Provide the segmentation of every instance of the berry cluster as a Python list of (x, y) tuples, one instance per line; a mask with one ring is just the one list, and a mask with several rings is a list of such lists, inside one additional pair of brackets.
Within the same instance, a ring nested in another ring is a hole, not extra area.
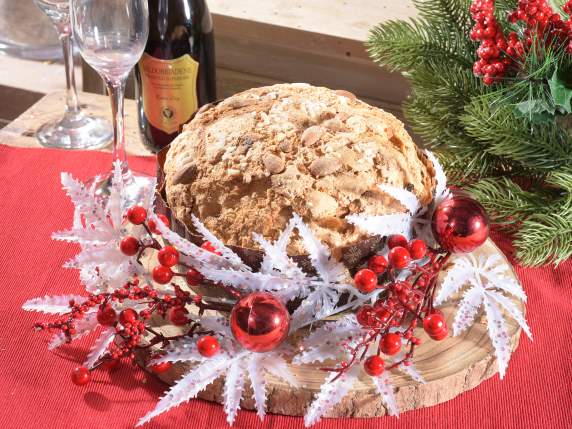
[[(572, 19), (563, 20), (559, 13), (555, 13), (546, 0), (519, 0), (516, 10), (509, 13), (508, 21), (513, 24), (521, 23), (525, 26), (521, 37), (514, 31), (505, 36), (494, 15), (494, 0), (474, 0), (469, 8), (475, 24), (469, 35), (472, 40), (481, 42), (477, 52), (478, 59), (473, 66), (473, 71), (476, 76), (483, 76), (483, 81), (486, 85), (490, 85), (505, 75), (509, 69), (516, 69), (517, 64), (533, 46), (535, 39), (549, 45), (555, 43), (561, 44), (566, 43), (568, 52), (572, 54)], [(563, 7), (564, 12), (570, 16), (572, 11), (572, 0), (568, 0)]]
[[(372, 345), (378, 342), (376, 354), (368, 357), (363, 363), (365, 371), (372, 376), (380, 376), (386, 367), (381, 354), (392, 356), (399, 353), (405, 347), (410, 347), (402, 360), (393, 364), (389, 369), (401, 364), (409, 365), (415, 348), (422, 340), (413, 333), (420, 322), (431, 339), (439, 341), (447, 337), (448, 331), (444, 316), (439, 310), (433, 308), (433, 298), (438, 274), (449, 257), (449, 253), (442, 254), (427, 246), (425, 242), (419, 239), (408, 241), (404, 236), (395, 235), (388, 238), (387, 243), (389, 251), (387, 256), (375, 255), (369, 258), (366, 268), (360, 269), (354, 276), (355, 287), (362, 293), (371, 293), (378, 289), (377, 300), (371, 305), (362, 305), (356, 312), (356, 319), (368, 332), (356, 344), (355, 339), (351, 339), (341, 345), (348, 349), (352, 357), (351, 362), (341, 362), (340, 367), (325, 369), (343, 374), (350, 367), (363, 359)], [(397, 331), (398, 326), (405, 328)]]
[[(201, 313), (208, 309), (228, 311), (233, 307), (228, 304), (204, 302), (202, 296), (183, 290), (178, 284), (172, 284), (175, 291), (174, 295), (161, 292), (151, 285), (141, 285), (139, 278), (135, 277), (121, 288), (117, 289), (110, 293), (90, 294), (83, 303), (69, 302), (70, 311), (59, 320), (50, 323), (42, 322), (34, 324), (37, 330), (61, 331), (65, 336), (67, 342), (71, 342), (76, 332), (76, 322), (97, 307), (96, 319), (100, 325), (115, 328), (115, 340), (110, 346), (108, 351), (99, 359), (94, 368), (113, 369), (123, 358), (133, 361), (135, 349), (157, 346), (163, 349), (173, 341), (186, 337), (198, 336), (197, 347), (200, 354), (205, 357), (212, 357), (219, 351), (220, 345), (213, 333), (200, 330), (200, 325), (189, 317), (188, 305), (196, 305)], [(157, 225), (151, 220), (143, 207), (135, 206), (126, 211), (125, 219), (132, 224), (144, 227), (149, 236), (138, 239), (132, 236), (125, 236), (118, 245), (121, 252), (128, 256), (137, 256), (138, 263), (147, 248), (155, 250), (158, 263), (152, 270), (152, 280), (160, 285), (168, 285), (175, 276), (184, 277), (189, 287), (204, 283), (204, 278), (199, 271), (181, 262), (181, 254), (173, 245), (162, 246), (153, 234), (160, 235)], [(167, 337), (145, 324), (154, 314), (169, 319), (175, 326), (188, 327), (182, 335)], [(91, 379), (91, 369), (80, 367), (72, 371), (72, 382), (77, 385), (86, 385)], [(137, 311), (133, 308), (126, 308), (118, 313), (115, 309), (127, 300), (146, 305), (145, 309)], [(155, 373), (167, 372), (173, 365), (169, 362), (162, 362), (148, 367)], [(210, 252), (220, 254), (210, 242), (204, 242), (201, 247)], [(222, 288), (233, 296), (237, 296), (237, 291), (220, 284), (206, 284)], [(185, 268), (185, 272), (177, 273), (171, 269), (177, 265)], [(169, 221), (165, 216), (158, 215), (159, 219), (169, 227)], [(152, 357), (157, 358), (161, 356), (160, 352)]]

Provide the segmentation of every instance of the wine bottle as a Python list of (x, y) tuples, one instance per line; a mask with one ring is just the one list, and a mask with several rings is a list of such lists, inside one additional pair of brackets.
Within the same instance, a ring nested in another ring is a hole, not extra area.
[(139, 126), (145, 144), (152, 152), (157, 152), (169, 144), (180, 132), (183, 125), (188, 122), (199, 107), (215, 100), (216, 92), (214, 38), (212, 20), (205, 0), (148, 0), (149, 8), (150, 30), (148, 41), (143, 55), (135, 70)]

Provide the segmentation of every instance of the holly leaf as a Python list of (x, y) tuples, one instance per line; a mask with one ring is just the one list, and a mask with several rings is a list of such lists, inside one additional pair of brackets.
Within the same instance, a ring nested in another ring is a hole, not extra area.
[(572, 84), (571, 80), (564, 71), (557, 68), (549, 81), (549, 85), (552, 97), (555, 105), (563, 110), (567, 113), (572, 113), (572, 108), (571, 104), (572, 96)]

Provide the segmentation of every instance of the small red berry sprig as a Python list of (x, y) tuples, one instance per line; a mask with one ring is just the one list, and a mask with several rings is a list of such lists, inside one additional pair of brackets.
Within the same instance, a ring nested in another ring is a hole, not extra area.
[[(232, 303), (205, 302), (202, 296), (182, 289), (180, 285), (173, 283), (174, 295), (157, 290), (150, 284), (142, 286), (137, 276), (120, 288), (110, 293), (90, 294), (83, 303), (70, 302), (70, 312), (53, 322), (40, 322), (35, 324), (36, 330), (61, 331), (69, 344), (76, 333), (76, 322), (97, 307), (97, 321), (102, 326), (115, 328), (115, 341), (111, 343), (109, 350), (98, 361), (93, 368), (78, 367), (72, 372), (71, 379), (74, 384), (81, 386), (91, 382), (91, 373), (95, 368), (114, 369), (122, 358), (134, 363), (135, 350), (159, 346), (159, 350), (151, 359), (160, 357), (164, 349), (174, 341), (187, 337), (198, 337), (197, 348), (201, 355), (208, 358), (219, 352), (220, 345), (213, 332), (201, 330), (200, 324), (189, 317), (188, 305), (196, 306), (200, 315), (207, 310), (213, 310), (229, 312), (232, 308)], [(133, 206), (126, 211), (125, 219), (134, 225), (143, 226), (148, 234), (140, 239), (132, 236), (123, 237), (119, 245), (120, 251), (127, 256), (136, 256), (136, 261), (142, 265), (141, 258), (146, 250), (151, 249), (156, 250), (158, 264), (153, 269), (151, 275), (153, 281), (160, 285), (170, 284), (175, 276), (183, 277), (189, 287), (198, 285), (220, 287), (235, 298), (240, 298), (240, 293), (233, 288), (206, 281), (199, 271), (181, 262), (181, 254), (174, 246), (161, 244), (156, 237), (160, 232), (154, 220), (148, 218), (147, 210), (140, 206)], [(168, 337), (154, 329), (148, 322), (155, 315), (167, 318), (175, 325), (188, 328), (182, 334)], [(126, 299), (147, 307), (137, 312), (134, 308), (127, 308), (118, 313), (114, 308), (112, 302), (123, 303)], [(168, 371), (172, 365), (169, 361), (152, 365), (149, 369), (157, 374)], [(209, 241), (202, 243), (202, 249), (221, 255)], [(168, 228), (170, 220), (162, 215), (156, 215)], [(183, 266), (184, 272), (180, 273), (172, 271), (174, 266)]]
[(555, 12), (546, 0), (519, 0), (516, 9), (508, 14), (508, 19), (512, 24), (521, 23), (525, 25), (521, 36), (512, 30), (506, 37), (494, 14), (495, 8), (495, 0), (474, 0), (470, 7), (470, 12), (475, 24), (470, 33), (470, 39), (480, 42), (477, 52), (478, 59), (473, 66), (473, 71), (476, 76), (482, 76), (484, 85), (491, 85), (505, 76), (508, 71), (517, 69), (526, 52), (532, 48), (534, 43), (545, 43), (549, 45), (556, 43), (566, 43), (568, 52), (572, 53), (572, 0), (568, 0), (563, 7), (563, 11), (570, 16), (567, 20), (563, 20), (560, 14)]
[[(387, 258), (382, 255), (375, 255), (369, 258), (366, 268), (360, 269), (354, 276), (355, 287), (362, 293), (371, 293), (380, 288), (377, 301), (373, 305), (365, 304), (356, 310), (356, 320), (366, 331), (360, 339), (351, 338), (340, 344), (351, 356), (349, 362), (343, 361), (337, 366), (322, 369), (339, 373), (334, 380), (354, 365), (363, 362), (364, 370), (371, 376), (380, 376), (385, 369), (385, 362), (381, 355), (393, 356), (408, 348), (403, 358), (389, 366), (389, 370), (401, 365), (411, 365), (415, 347), (421, 344), (421, 340), (414, 332), (420, 322), (432, 340), (441, 341), (449, 334), (443, 313), (433, 307), (433, 303), (437, 277), (442, 268), (450, 257), (449, 253), (429, 248), (423, 240), (416, 239), (411, 241), (400, 235), (395, 235), (388, 238), (387, 243), (389, 250)], [(408, 273), (406, 280), (398, 280), (398, 275), (406, 269)], [(366, 358), (369, 350), (377, 342), (376, 353)], [(403, 327), (401, 331), (394, 332), (396, 327)]]

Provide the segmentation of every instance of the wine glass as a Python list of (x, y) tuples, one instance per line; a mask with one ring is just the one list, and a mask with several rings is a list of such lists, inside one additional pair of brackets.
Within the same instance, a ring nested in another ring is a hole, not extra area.
[(69, 0), (34, 0), (38, 7), (51, 19), (57, 30), (63, 47), (67, 86), (66, 107), (65, 113), (63, 118), (44, 124), (37, 132), (37, 138), (42, 145), (49, 147), (71, 149), (93, 149), (100, 148), (108, 144), (113, 136), (111, 126), (107, 120), (86, 115), (81, 111), (76, 88), (74, 71), (72, 42), (69, 9)]
[[(71, 20), (75, 39), (84, 60), (98, 72), (104, 80), (110, 97), (114, 122), (113, 155), (113, 161), (121, 161), (125, 184), (124, 188), (129, 205), (140, 201), (145, 191), (151, 183), (151, 178), (145, 175), (135, 174), (129, 169), (125, 151), (124, 118), (124, 94), (126, 81), (129, 73), (142, 55), (147, 41), (149, 30), (149, 16), (147, 0), (71, 0)], [(112, 173), (96, 179), (96, 187), (98, 194), (104, 199), (110, 192)]]

